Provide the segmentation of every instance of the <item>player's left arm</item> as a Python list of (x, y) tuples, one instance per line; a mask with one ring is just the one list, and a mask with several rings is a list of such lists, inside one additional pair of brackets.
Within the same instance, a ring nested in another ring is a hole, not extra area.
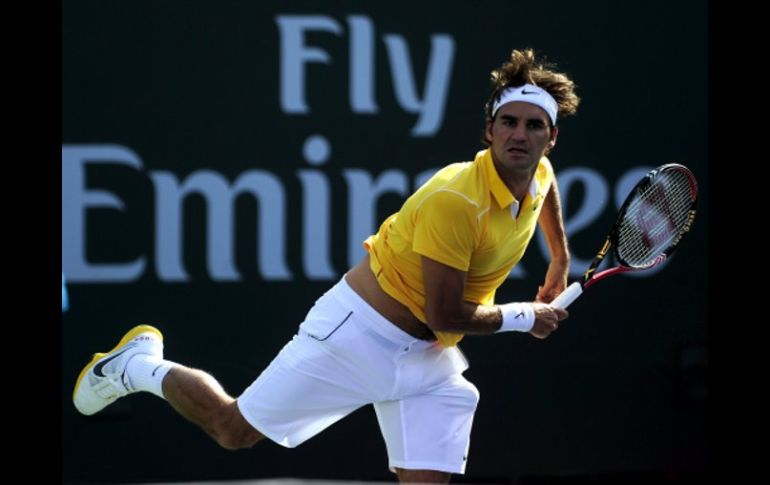
[(545, 198), (538, 221), (547, 242), (551, 258), (543, 285), (539, 286), (535, 301), (542, 302), (550, 302), (566, 288), (569, 274), (570, 255), (562, 216), (561, 199), (555, 176)]

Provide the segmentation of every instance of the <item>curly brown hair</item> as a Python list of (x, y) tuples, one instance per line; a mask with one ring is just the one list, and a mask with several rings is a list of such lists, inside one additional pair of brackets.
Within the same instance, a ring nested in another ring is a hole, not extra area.
[(503, 90), (509, 87), (516, 87), (526, 84), (538, 86), (545, 90), (554, 98), (558, 105), (558, 119), (575, 114), (580, 101), (574, 90), (576, 85), (566, 74), (556, 71), (556, 65), (545, 62), (536, 62), (534, 49), (528, 48), (523, 50), (513, 50), (509, 60), (502, 64), (500, 68), (494, 69), (491, 73), (492, 91), (485, 107), (486, 120), (493, 121), (492, 109), (495, 103), (499, 100)]

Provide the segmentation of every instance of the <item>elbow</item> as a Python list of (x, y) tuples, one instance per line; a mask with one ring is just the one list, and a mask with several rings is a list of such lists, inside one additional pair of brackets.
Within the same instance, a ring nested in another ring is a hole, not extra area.
[(427, 321), (426, 324), (433, 332), (451, 332), (456, 328), (456, 324), (460, 323), (461, 317), (460, 313), (454, 313), (444, 309), (441, 311), (426, 311), (426, 317)]
[(432, 331), (435, 332), (443, 332), (447, 331), (443, 324), (442, 324), (440, 320), (437, 319), (427, 318), (426, 326)]

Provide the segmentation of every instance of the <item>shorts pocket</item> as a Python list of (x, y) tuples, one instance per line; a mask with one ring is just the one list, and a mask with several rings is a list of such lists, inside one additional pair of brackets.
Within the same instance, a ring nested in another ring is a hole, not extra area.
[(299, 329), (313, 339), (320, 341), (325, 341), (340, 330), (352, 317), (353, 311), (347, 308), (334, 298), (327, 293), (317, 300), (306, 316), (304, 321), (300, 324)]

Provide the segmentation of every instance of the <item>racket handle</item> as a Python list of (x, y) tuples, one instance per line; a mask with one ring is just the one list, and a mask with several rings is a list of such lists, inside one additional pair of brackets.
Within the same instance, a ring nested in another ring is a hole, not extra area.
[(581, 283), (577, 281), (570, 285), (558, 296), (550, 303), (551, 305), (561, 309), (566, 309), (583, 291)]

